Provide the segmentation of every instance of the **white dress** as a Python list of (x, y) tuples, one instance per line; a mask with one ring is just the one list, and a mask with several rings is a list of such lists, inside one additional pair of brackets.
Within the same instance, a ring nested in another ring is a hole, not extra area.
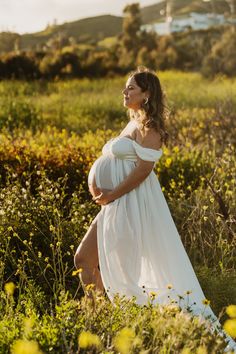
[[(112, 300), (115, 294), (125, 295), (129, 298), (135, 296), (138, 304), (147, 304), (150, 292), (157, 293), (156, 301), (160, 304), (168, 304), (175, 299), (182, 308), (190, 307), (193, 314), (211, 318), (215, 325), (219, 325), (219, 321), (209, 306), (204, 306), (202, 302), (205, 297), (183, 245), (170, 212), (156, 175), (153, 170), (139, 186), (112, 202), (102, 207), (97, 217), (97, 232), (99, 264), (103, 284), (108, 296)], [(146, 149), (129, 137), (119, 136), (108, 141), (102, 149), (102, 156), (97, 159), (91, 168), (88, 179), (90, 185), (95, 177), (96, 185), (100, 188), (112, 189), (121, 183), (124, 179), (136, 166), (137, 156), (143, 160), (157, 162), (162, 155), (162, 150)], [(190, 295), (186, 295), (186, 291), (192, 291)], [(178, 295), (183, 296), (181, 300)], [(172, 289), (167, 288), (171, 285)]]

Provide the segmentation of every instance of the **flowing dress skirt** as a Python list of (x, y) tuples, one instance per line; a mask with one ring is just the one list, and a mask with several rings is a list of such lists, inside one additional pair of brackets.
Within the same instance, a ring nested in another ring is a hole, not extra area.
[[(99, 264), (102, 280), (110, 300), (117, 294), (124, 295), (129, 298), (136, 297), (136, 302), (141, 305), (147, 304), (150, 292), (156, 292), (156, 302), (163, 305), (168, 304), (172, 301), (176, 301), (183, 308), (190, 310), (192, 314), (209, 318), (216, 327), (220, 325), (217, 318), (209, 306), (202, 304), (205, 297), (175, 225), (155, 172), (153, 170), (149, 175), (139, 186), (112, 202), (102, 207), (97, 217), (97, 233)], [(95, 162), (96, 172), (96, 181), (98, 186), (102, 188), (102, 175), (107, 178), (110, 173), (110, 184), (115, 188), (134, 168), (138, 157), (147, 161), (156, 161), (160, 158), (162, 151), (144, 148), (134, 141), (125, 137), (118, 137), (108, 142), (103, 149), (103, 156)], [(88, 178), (92, 179), (93, 167)], [(104, 165), (107, 170), (103, 170)]]

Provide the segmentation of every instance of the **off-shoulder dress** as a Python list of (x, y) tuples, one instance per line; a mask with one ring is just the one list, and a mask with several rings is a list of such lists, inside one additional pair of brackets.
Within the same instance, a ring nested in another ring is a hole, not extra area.
[[(220, 323), (210, 307), (202, 303), (205, 297), (188, 256), (186, 252), (172, 217), (157, 177), (153, 170), (139, 186), (112, 202), (102, 207), (97, 217), (97, 235), (99, 264), (102, 280), (108, 296), (112, 301), (115, 294), (125, 295), (129, 298), (135, 296), (137, 304), (147, 304), (151, 292), (157, 293), (154, 302), (161, 304), (169, 304), (175, 300), (183, 308), (191, 310), (193, 314), (209, 318), (218, 327)], [(108, 141), (102, 148), (102, 154), (94, 163), (89, 173), (88, 183), (92, 184), (94, 180), (99, 188), (112, 189), (119, 185), (136, 165), (138, 155), (141, 160), (157, 162), (162, 157), (162, 150), (156, 150), (144, 147), (129, 137), (119, 136)]]

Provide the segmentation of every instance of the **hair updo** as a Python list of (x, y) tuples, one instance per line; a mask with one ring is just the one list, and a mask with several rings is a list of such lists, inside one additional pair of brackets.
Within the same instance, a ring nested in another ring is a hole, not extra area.
[(144, 67), (138, 67), (137, 70), (130, 73), (129, 77), (133, 77), (136, 83), (141, 89), (144, 93), (146, 90), (149, 94), (148, 100), (144, 101), (141, 106), (141, 114), (136, 114), (130, 109), (130, 115), (131, 119), (136, 119), (140, 125), (142, 131), (145, 127), (149, 128), (153, 128), (160, 133), (162, 142), (167, 143), (168, 138), (168, 134), (165, 128), (165, 120), (168, 114), (168, 110), (165, 104), (165, 97), (163, 92), (161, 86), (159, 79), (156, 74), (152, 71)]

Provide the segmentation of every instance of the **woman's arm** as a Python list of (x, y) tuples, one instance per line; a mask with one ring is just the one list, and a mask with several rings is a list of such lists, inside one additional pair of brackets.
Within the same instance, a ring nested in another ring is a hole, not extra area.
[(113, 190), (112, 190), (111, 194), (114, 200), (115, 199), (119, 198), (123, 195), (129, 192), (138, 186), (145, 180), (152, 170), (154, 166), (154, 162), (146, 161), (139, 159), (137, 165), (125, 179)]
[[(93, 198), (96, 202), (96, 203), (101, 205), (105, 205), (112, 201), (119, 198), (125, 194), (129, 192), (135, 188), (146, 179), (151, 172), (154, 166), (155, 162), (151, 161), (145, 161), (141, 159), (137, 155), (137, 164), (135, 168), (131, 172), (116, 188), (109, 192), (103, 192), (97, 197)], [(154, 149), (158, 149), (161, 147), (161, 143), (160, 134), (152, 130), (148, 130), (143, 138), (143, 147)]]

